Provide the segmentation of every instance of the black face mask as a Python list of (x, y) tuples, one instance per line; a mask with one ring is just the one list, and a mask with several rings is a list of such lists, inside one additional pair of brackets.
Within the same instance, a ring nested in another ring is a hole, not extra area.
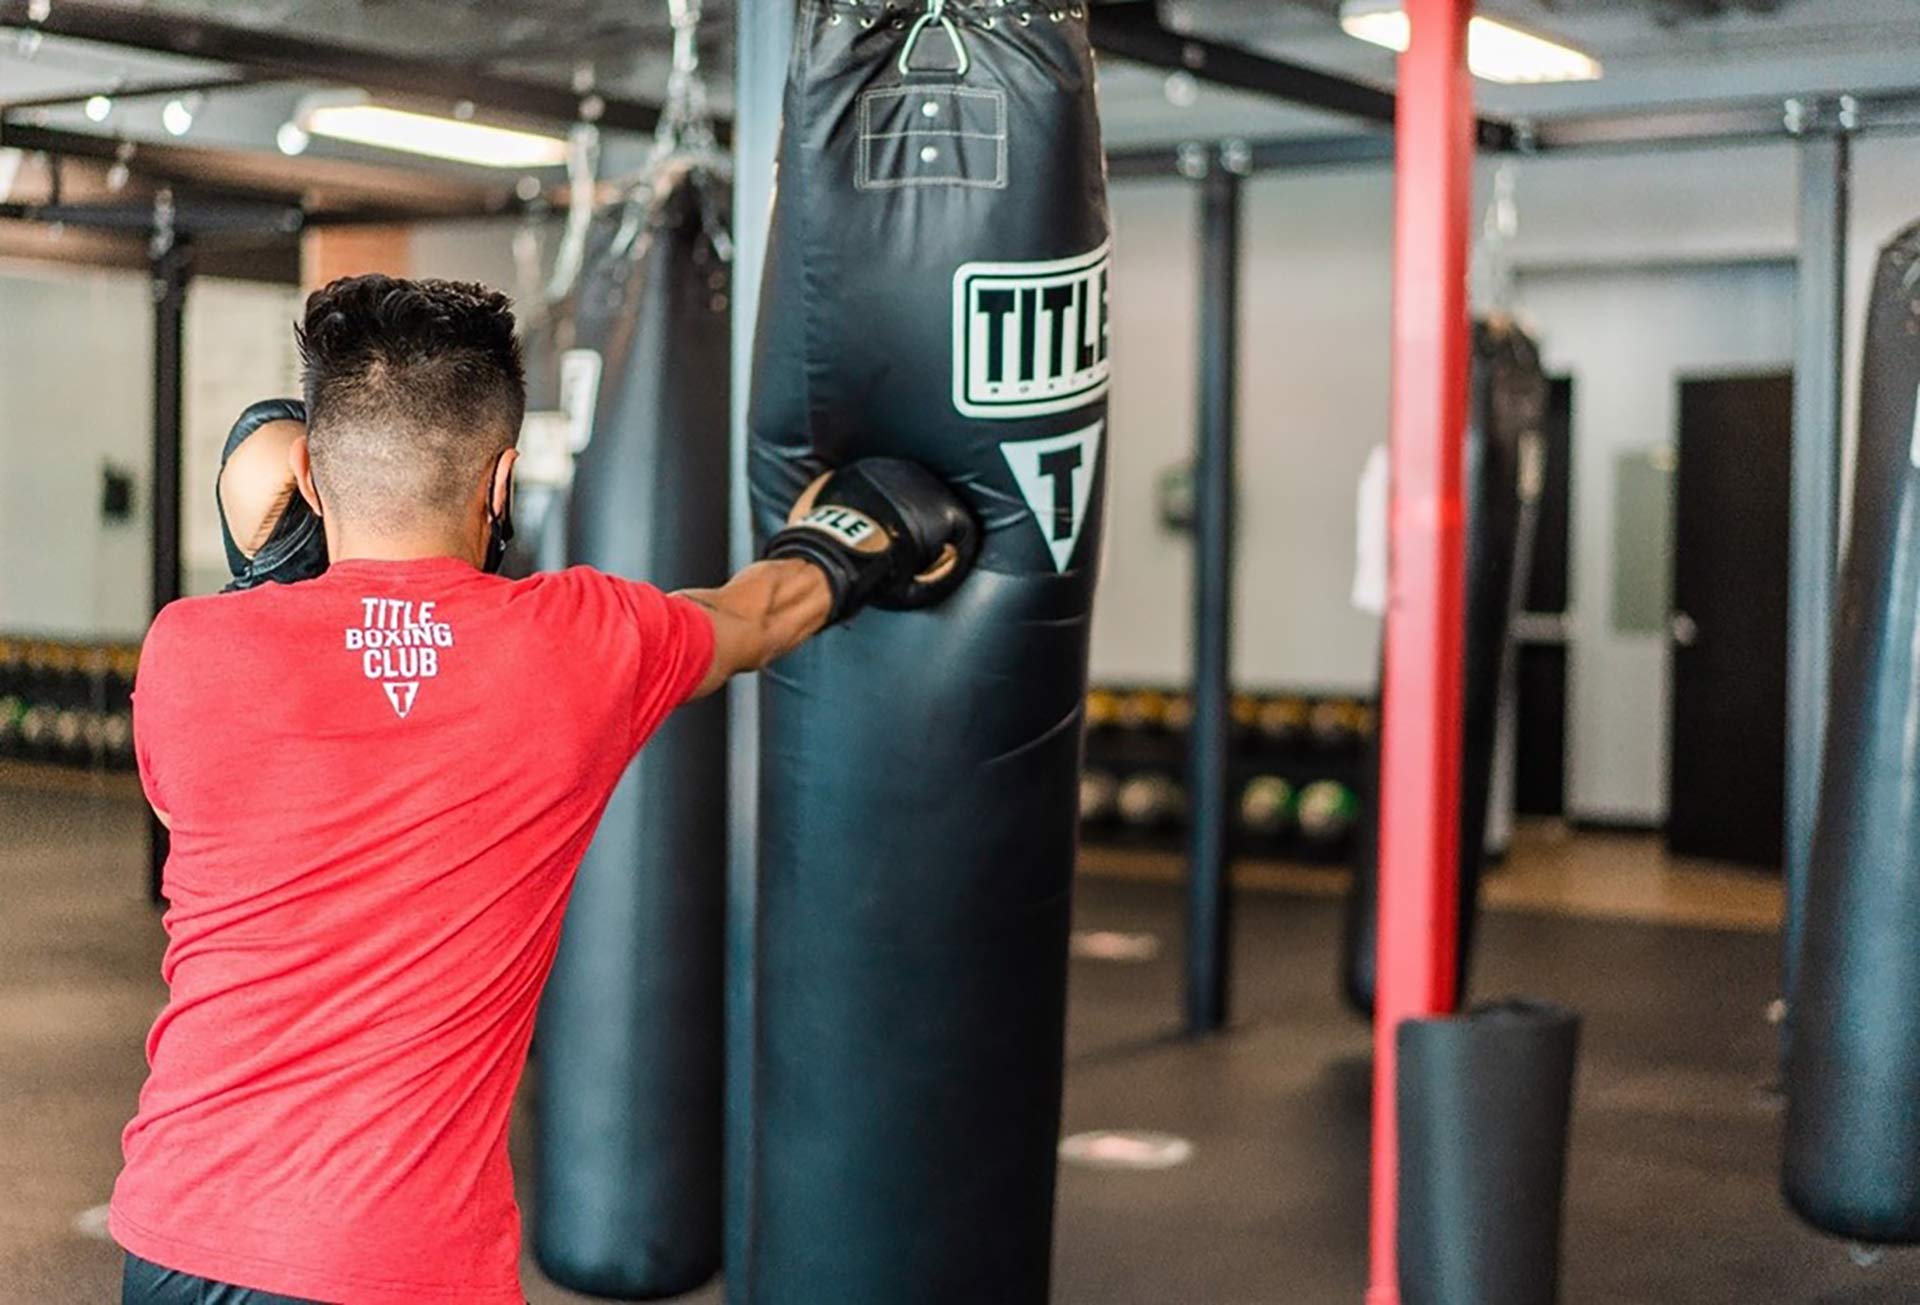
[[(482, 567), (487, 574), (497, 574), (504, 563), (507, 547), (515, 537), (511, 517), (511, 487), (509, 483), (507, 507), (506, 511), (495, 516), (489, 507), (489, 535)], [(497, 477), (499, 463), (497, 459), (494, 473)], [(490, 496), (492, 481), (490, 477), (489, 490)]]

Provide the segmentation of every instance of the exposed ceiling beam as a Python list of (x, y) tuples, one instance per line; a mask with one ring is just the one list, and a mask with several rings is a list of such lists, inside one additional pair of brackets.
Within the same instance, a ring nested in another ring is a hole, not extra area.
[[(1818, 133), (1920, 134), (1920, 87), (1860, 97), (1808, 96), (1792, 101), (1754, 99), (1567, 115), (1527, 124), (1515, 149), (1523, 153), (1553, 154), (1674, 150), (1786, 141)], [(1256, 172), (1393, 163), (1394, 137), (1383, 131), (1247, 140), (1247, 171)], [(1190, 143), (1118, 148), (1109, 153), (1109, 173), (1117, 179), (1181, 176)]]
[[(1280, 171), (1362, 164), (1391, 163), (1394, 155), (1394, 138), (1389, 132), (1375, 132), (1276, 138), (1247, 141), (1247, 163), (1249, 172)], [(1177, 175), (1182, 171), (1183, 155), (1192, 145), (1124, 148), (1108, 152), (1109, 175), (1118, 179)]]
[(1652, 6), (1658, 20), (1671, 24), (1682, 22), (1714, 20), (1734, 11), (1746, 11), (1766, 15), (1777, 13), (1783, 0), (1653, 0)]
[(303, 156), (292, 160), (274, 153), (119, 140), (110, 137), (0, 121), (0, 146), (61, 157), (123, 163), (140, 176), (176, 186), (295, 205), (307, 213), (309, 221), (343, 220), (366, 211), (415, 219), (472, 216), (514, 211), (517, 205), (509, 184), (479, 186), (430, 174), (350, 161)]
[[(142, 232), (65, 224), (0, 219), (0, 259), (26, 259), (69, 265), (78, 264), (146, 272), (152, 265), (148, 235)], [(299, 239), (288, 236), (266, 240), (244, 239), (196, 243), (194, 263), (196, 274), (298, 285), (300, 276)]]
[[(1090, 38), (1098, 51), (1167, 71), (1181, 71), (1215, 84), (1272, 97), (1306, 107), (1389, 126), (1395, 119), (1396, 96), (1391, 90), (1234, 45), (1181, 34), (1163, 25), (1152, 0), (1122, 0), (1094, 7), (1090, 19)], [(1512, 126), (1483, 116), (1478, 122), (1479, 143), (1485, 148), (1506, 149), (1514, 145)]]
[(1220, 42), (1183, 35), (1162, 25), (1152, 0), (1126, 0), (1094, 7), (1090, 17), (1090, 36), (1096, 50), (1167, 71), (1184, 71), (1201, 80), (1388, 125), (1394, 119), (1395, 97), (1389, 90)]
[(661, 117), (659, 106), (635, 100), (582, 95), (558, 84), (495, 75), (480, 69), (234, 25), (176, 13), (163, 13), (93, 0), (63, 0), (41, 7), (28, 0), (0, 0), (0, 25), (60, 36), (237, 65), (255, 72), (293, 80), (316, 80), (455, 103), (463, 101), (517, 115), (569, 124), (589, 115), (592, 101), (600, 107), (595, 121), (606, 127), (641, 132), (652, 131)]
[(98, 94), (119, 101), (146, 97), (187, 95), (256, 84), (264, 80), (259, 74), (243, 71), (236, 74), (164, 81), (98, 85), (87, 89), (44, 96), (0, 101), (0, 114), (36, 109), (60, 108), (82, 103)]
[[(298, 208), (249, 203), (212, 203), (175, 200), (171, 229), (190, 235), (248, 234), (269, 237), (284, 237), (298, 233), (305, 224), (305, 216)], [(37, 205), (0, 202), (0, 219), (41, 221), (93, 229), (150, 232), (156, 223), (154, 205), (129, 203)]]
[(1575, 150), (1683, 147), (1788, 139), (1799, 134), (1830, 132), (1909, 133), (1920, 129), (1920, 87), (1856, 96), (1812, 95), (1790, 98), (1744, 99), (1561, 116), (1540, 121), (1533, 129), (1532, 147), (1546, 153)]

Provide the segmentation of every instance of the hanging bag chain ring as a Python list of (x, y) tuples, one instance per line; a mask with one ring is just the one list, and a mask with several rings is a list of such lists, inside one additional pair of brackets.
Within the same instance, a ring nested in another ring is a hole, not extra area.
[(931, 25), (937, 24), (945, 33), (957, 57), (957, 68), (937, 71), (951, 71), (964, 78), (970, 67), (970, 56), (956, 24), (945, 12), (947, 0), (926, 0), (926, 9), (908, 30), (897, 61), (898, 70), (904, 78), (915, 71), (911, 64), (912, 55), (923, 32)]

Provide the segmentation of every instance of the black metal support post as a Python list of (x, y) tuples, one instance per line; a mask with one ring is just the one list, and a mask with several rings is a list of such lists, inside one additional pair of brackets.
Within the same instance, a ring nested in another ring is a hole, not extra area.
[(1229, 1017), (1231, 897), (1229, 870), (1230, 807), (1229, 772), (1233, 559), (1235, 392), (1237, 369), (1240, 198), (1244, 153), (1228, 147), (1210, 156), (1202, 182), (1198, 432), (1194, 474), (1194, 619), (1189, 768), (1190, 829), (1186, 967), (1186, 1025), (1189, 1036), (1218, 1031)]
[(1834, 606), (1841, 467), (1844, 316), (1850, 180), (1850, 140), (1845, 127), (1805, 137), (1800, 145), (1798, 299), (1789, 549), (1789, 662), (1784, 859), (1786, 906), (1782, 939), (1783, 1051), (1790, 1038), (1806, 893), (1818, 803)]
[[(748, 485), (748, 421), (755, 330), (772, 203), (786, 73), (793, 46), (797, 0), (758, 0), (737, 10), (735, 47), (731, 411), (730, 559), (734, 570), (749, 564), (755, 555)], [(754, 964), (757, 942), (758, 859), (759, 687), (756, 677), (737, 677), (729, 687), (729, 813), (727, 872), (724, 1278), (728, 1300), (751, 1299), (750, 1252), (755, 1101), (753, 1091), (755, 1053)]]
[[(150, 283), (154, 310), (152, 409), (151, 524), (151, 609), (155, 614), (182, 594), (181, 499), (184, 307), (192, 269), (192, 244), (175, 236), (169, 220), (161, 220), (154, 234)], [(149, 894), (154, 903), (162, 900), (162, 872), (168, 848), (167, 832), (156, 819), (149, 818)]]

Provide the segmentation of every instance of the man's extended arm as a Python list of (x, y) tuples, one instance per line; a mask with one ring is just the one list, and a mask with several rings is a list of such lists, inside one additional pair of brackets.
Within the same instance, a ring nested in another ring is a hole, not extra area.
[(733, 675), (757, 670), (797, 647), (827, 624), (832, 608), (832, 593), (823, 570), (801, 559), (783, 557), (754, 562), (718, 589), (682, 590), (678, 594), (708, 610), (714, 629), (714, 653), (712, 665), (693, 696), (698, 698), (714, 692)]
[(681, 592), (710, 613), (716, 638), (713, 664), (694, 696), (710, 694), (734, 674), (757, 670), (795, 648), (824, 627), (848, 618), (867, 603), (897, 609), (927, 606), (947, 596), (969, 569), (978, 546), (978, 529), (964, 505), (943, 482), (916, 464), (890, 459), (866, 459), (819, 477), (808, 487), (790, 512), (787, 526), (769, 539), (764, 558), (744, 569), (721, 588)]

